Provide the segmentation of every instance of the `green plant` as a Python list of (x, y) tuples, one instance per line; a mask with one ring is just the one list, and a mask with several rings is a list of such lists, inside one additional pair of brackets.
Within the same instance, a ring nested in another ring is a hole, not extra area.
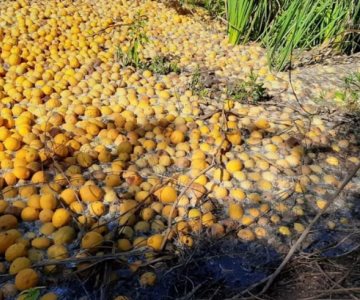
[(360, 72), (354, 72), (343, 79), (344, 85), (344, 89), (335, 91), (334, 96), (334, 100), (336, 101), (344, 107), (346, 111), (358, 114), (360, 113)]
[(320, 104), (326, 100), (326, 92), (322, 90), (318, 96), (313, 99), (314, 102)]
[(140, 49), (144, 46), (147, 41), (148, 43), (148, 38), (145, 32), (144, 28), (146, 24), (146, 18), (139, 13), (138, 12), (133, 22), (128, 29), (128, 35), (129, 45), (125, 51), (119, 46), (116, 51), (115, 55), (117, 60), (119, 61), (122, 66), (131, 66), (136, 68), (140, 68), (144, 67), (144, 63), (141, 57), (140, 53)]
[(212, 17), (223, 16), (221, 17), (225, 16), (225, 9), (226, 5), (225, 4), (225, 0), (179, 0), (180, 5), (185, 6), (183, 5), (197, 6), (202, 7), (207, 10)]
[(350, 16), (348, 21), (348, 25), (344, 34), (344, 39), (342, 45), (341, 43), (343, 52), (351, 54), (355, 52), (360, 51), (360, 1), (357, 1), (357, 4), (354, 4), (351, 11), (350, 12)]
[(207, 10), (212, 17), (221, 16), (225, 16), (225, 0), (197, 0), (193, 1), (195, 5), (201, 6)]
[(215, 17), (216, 16), (225, 16), (226, 14), (225, 8), (226, 10), (225, 0), (206, 0), (204, 4), (204, 8), (208, 10), (211, 16)]
[(358, 112), (360, 111), (360, 72), (356, 72), (351, 74), (344, 79), (345, 87), (344, 96), (344, 100), (349, 110), (355, 111)]
[(267, 29), (267, 28), (273, 20), (277, 13), (288, 0), (276, 1), (266, 0), (262, 1), (252, 0), (228, 0), (227, 4), (228, 26), (229, 41), (233, 44), (246, 43), (252, 40), (258, 40)]
[(202, 98), (207, 96), (209, 92), (209, 91), (206, 87), (204, 81), (202, 77), (202, 74), (199, 66), (197, 66), (195, 70), (192, 74), (189, 85), (189, 89), (195, 94), (199, 95)]
[(24, 291), (19, 295), (23, 295), (26, 297), (23, 299), (28, 300), (38, 300), (40, 297), (42, 287), (34, 287), (36, 288), (32, 288)]
[(147, 68), (155, 73), (162, 75), (166, 75), (173, 72), (179, 74), (180, 72), (180, 68), (176, 59), (172, 59), (168, 57), (164, 56), (157, 56), (153, 58), (147, 63)]
[(247, 103), (256, 104), (261, 101), (263, 101), (269, 98), (267, 94), (266, 90), (262, 83), (257, 81), (257, 76), (251, 73), (248, 81), (244, 81), (239, 83), (231, 84), (227, 87), (227, 97), (239, 102), (243, 103)]
[(354, 92), (360, 92), (360, 72), (355, 72), (346, 77), (344, 80), (346, 87), (346, 89), (350, 90)]
[(264, 43), (268, 49), (268, 53), (272, 66), (279, 70), (282, 70), (288, 67), (294, 49), (300, 49), (307, 50), (316, 47), (330, 47), (335, 42), (339, 45), (342, 33), (344, 32), (345, 25), (349, 11), (349, 1), (303, 0), (305, 1), (293, 1), (276, 19), (271, 27), (266, 33), (263, 39)]
[(354, 0), (335, 0), (331, 1), (325, 0), (265, 0), (261, 1), (255, 0), (227, 0), (228, 27), (229, 41), (234, 44), (245, 43), (252, 41), (259, 41), (267, 47), (271, 66), (278, 70), (283, 70), (288, 67), (294, 50), (301, 54), (302, 50), (310, 50), (314, 48), (331, 49), (335, 52), (350, 53), (360, 50), (360, 37), (359, 33), (360, 25), (360, 1)]

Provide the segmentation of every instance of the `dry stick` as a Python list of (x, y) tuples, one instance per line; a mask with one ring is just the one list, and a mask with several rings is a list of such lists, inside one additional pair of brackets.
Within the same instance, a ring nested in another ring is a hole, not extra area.
[(308, 118), (313, 116), (318, 115), (318, 111), (314, 112), (316, 113), (311, 113), (311, 112), (307, 110), (301, 102), (294, 88), (293, 82), (292, 79), (292, 68), (293, 50), (294, 44), (293, 46), (294, 38), (294, 34), (293, 37), (291, 46), (290, 57), (289, 65), (290, 63), (288, 75), (289, 81), (290, 86), (297, 103), (300, 107), (305, 113), (305, 115), (303, 114), (299, 111), (298, 112), (305, 117), (309, 117)]
[(324, 208), (320, 211), (318, 213), (310, 223), (293, 246), (291, 248), (283, 261), (267, 281), (265, 286), (260, 293), (261, 294), (265, 293), (269, 288), (291, 258), (298, 249), (300, 245), (304, 240), (307, 236), (314, 225), (319, 219), (322, 215), (334, 201), (339, 195), (345, 187), (351, 180), (356, 174), (360, 168), (360, 162), (343, 182), (335, 194), (331, 198), (327, 203)]
[(201, 283), (195, 287), (186, 295), (180, 298), (177, 299), (179, 300), (183, 300), (192, 299), (192, 298), (197, 291), (205, 284), (203, 283)]

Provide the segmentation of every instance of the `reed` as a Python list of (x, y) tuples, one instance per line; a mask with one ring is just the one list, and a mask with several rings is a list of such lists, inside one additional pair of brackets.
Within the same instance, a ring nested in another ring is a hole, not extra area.
[(276, 1), (270, 0), (227, 0), (228, 27), (229, 41), (234, 44), (245, 43), (252, 41), (258, 41), (268, 49), (270, 65), (277, 70), (283, 70), (287, 68), (294, 49), (299, 53), (304, 50), (309, 50), (318, 47), (331, 49), (335, 52), (348, 53), (358, 51), (360, 40), (359, 33), (360, 25), (360, 2), (356, 0), (280, 0)]

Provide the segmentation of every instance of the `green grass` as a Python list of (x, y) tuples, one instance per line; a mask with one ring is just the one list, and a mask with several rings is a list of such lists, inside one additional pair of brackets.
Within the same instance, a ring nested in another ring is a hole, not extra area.
[(263, 34), (274, 18), (277, 12), (280, 8), (277, 1), (270, 1), (266, 0), (262, 1), (252, 0), (228, 0), (227, 4), (228, 26), (229, 41), (234, 44), (242, 43), (246, 43), (251, 40), (255, 41), (260, 39)]
[(257, 78), (255, 74), (251, 73), (249, 79), (250, 80), (239, 82), (240, 83), (230, 84), (227, 88), (227, 97), (236, 101), (243, 103), (256, 104), (269, 98), (265, 88), (261, 82), (258, 82)]
[(180, 4), (183, 5), (199, 6), (202, 7), (207, 10), (212, 17), (216, 17), (219, 16), (224, 17), (226, 12), (225, 11), (225, 1), (227, 0), (180, 0)]
[(358, 113), (360, 112), (360, 72), (356, 72), (351, 74), (344, 79), (345, 84), (344, 99), (345, 102), (347, 107), (352, 111)]
[(315, 48), (326, 48), (338, 53), (350, 53), (360, 50), (360, 39), (358, 31), (360, 27), (360, 1), (356, 0), (274, 0), (228, 0), (227, 8), (229, 41), (234, 44), (245, 43), (252, 41), (259, 41), (268, 49), (269, 59), (273, 68), (277, 70), (285, 70), (288, 66), (294, 50), (309, 50)]
[(179, 74), (181, 70), (176, 59), (172, 59), (168, 57), (164, 56), (157, 56), (153, 58), (147, 63), (147, 64), (146, 68), (157, 74), (164, 75), (166, 75), (173, 72)]
[(200, 6), (201, 5), (209, 12), (211, 16), (215, 17), (218, 16), (225, 16), (225, 0), (205, 0), (199, 1), (199, 0), (196, 2), (200, 2)]
[(117, 47), (115, 54), (115, 58), (121, 65), (125, 67), (130, 66), (137, 68), (144, 68), (145, 66), (144, 62), (141, 57), (140, 50), (149, 40), (147, 36), (145, 30), (146, 20), (139, 12), (135, 18), (134, 22), (129, 26), (128, 31), (128, 37), (129, 45), (125, 51), (121, 47)]
[(206, 97), (209, 93), (209, 91), (206, 87), (204, 81), (202, 77), (201, 71), (199, 66), (197, 66), (197, 67), (192, 74), (192, 76), (191, 76), (188, 88), (195, 94), (202, 98)]
[[(334, 91), (334, 97), (330, 100), (334, 100), (340, 105), (348, 112), (358, 115), (360, 112), (360, 72), (354, 72), (349, 75), (343, 79), (344, 88)], [(316, 103), (320, 104), (324, 104), (324, 102), (328, 102), (325, 91), (323, 90), (317, 98), (313, 99)]]
[(351, 74), (344, 79), (345, 84), (347, 89), (357, 92), (360, 92), (360, 72), (356, 72)]
[(35, 287), (24, 291), (20, 293), (20, 295), (24, 295), (24, 299), (27, 300), (38, 300), (40, 298), (41, 290), (44, 287)]
[[(340, 105), (348, 112), (358, 115), (360, 112), (360, 72), (354, 72), (349, 75), (343, 79), (344, 88), (335, 91), (333, 100), (334, 100)], [(322, 92), (314, 101), (321, 104), (326, 100), (326, 93)]]
[(268, 50), (268, 55), (273, 67), (279, 70), (284, 70), (289, 64), (294, 49), (299, 49), (308, 50), (318, 46), (327, 48), (333, 46), (335, 50), (339, 50), (341, 44), (342, 34), (345, 29), (345, 24), (349, 11), (345, 1), (306, 0), (292, 2), (286, 10), (275, 19), (273, 24), (268, 32), (264, 36), (263, 41)]
[(116, 50), (115, 55), (115, 59), (124, 67), (132, 67), (136, 69), (148, 69), (156, 73), (161, 75), (165, 75), (171, 73), (171, 72), (180, 73), (180, 68), (179, 68), (177, 60), (173, 58), (162, 56), (157, 56), (151, 59), (145, 60), (141, 54), (141, 50), (149, 41), (148, 37), (147, 37), (145, 28), (147, 19), (139, 12), (136, 16), (133, 23), (129, 26), (127, 34), (128, 46), (123, 48), (119, 46)]

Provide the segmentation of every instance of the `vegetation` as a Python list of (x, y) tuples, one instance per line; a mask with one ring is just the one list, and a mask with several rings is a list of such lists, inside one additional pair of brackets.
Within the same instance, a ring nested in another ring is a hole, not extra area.
[(246, 43), (252, 40), (258, 40), (267, 29), (274, 18), (278, 10), (281, 9), (278, 1), (258, 1), (254, 0), (246, 1), (229, 0), (227, 5), (229, 41), (234, 44), (242, 43)]
[(194, 71), (190, 79), (189, 88), (193, 93), (198, 95), (202, 98), (207, 96), (209, 92), (205, 85), (201, 71), (199, 64)]
[(355, 0), (337, 0), (333, 1), (323, 0), (306, 0), (302, 1), (282, 0), (267, 0), (263, 1), (253, 0), (180, 0), (181, 4), (201, 6), (208, 10), (210, 15), (223, 17), (227, 16), (229, 40), (231, 44), (245, 44), (251, 41), (258, 41), (268, 49), (268, 55), (271, 66), (277, 70), (283, 70), (290, 67), (290, 61), (296, 48), (298, 54), (305, 50), (317, 49), (324, 50), (332, 49), (331, 53), (353, 53), (360, 50), (360, 2)]
[(291, 0), (271, 1), (239, 0), (228, 0), (228, 20), (229, 24), (228, 29), (230, 42), (234, 44), (242, 43), (246, 43), (250, 41), (259, 41), (267, 47), (271, 64), (276, 70), (284, 70), (289, 64), (294, 49), (307, 50), (315, 47), (330, 48), (337, 52), (348, 53), (359, 50), (359, 33), (358, 35), (360, 12), (360, 2), (352, 0), (338, 0), (334, 1), (318, 0), (290, 1)]
[(360, 50), (360, 2), (355, 0), (337, 0), (333, 1), (321, 0), (306, 0), (302, 1), (280, 0), (276, 1), (272, 0), (259, 1), (255, 0), (207, 0), (179, 0), (182, 5), (187, 4), (201, 6), (208, 10), (211, 16), (227, 16), (229, 40), (231, 44), (245, 44), (251, 41), (258, 41), (268, 49), (268, 55), (271, 66), (277, 70), (283, 70), (290, 67), (290, 61), (296, 48), (298, 54), (305, 50), (317, 49), (324, 50), (332, 49), (331, 53), (353, 53)]
[(118, 62), (124, 67), (130, 66), (139, 69), (147, 69), (152, 71), (157, 74), (164, 75), (168, 74), (172, 72), (179, 73), (180, 69), (176, 60), (167, 56), (157, 56), (152, 58), (147, 61), (142, 57), (141, 50), (149, 41), (145, 31), (146, 18), (138, 12), (134, 20), (130, 25), (128, 29), (128, 41), (129, 45), (124, 47), (118, 46), (115, 53), (115, 57)]
[(40, 297), (41, 292), (40, 288), (33, 288), (26, 290), (20, 294), (24, 295), (24, 299), (27, 300), (38, 300)]
[(179, 74), (180, 72), (180, 67), (179, 67), (176, 59), (172, 59), (167, 56), (157, 56), (149, 60), (149, 61), (146, 65), (147, 68), (157, 74), (164, 75), (166, 75), (173, 72)]
[(116, 52), (116, 57), (117, 61), (119, 61), (122, 66), (131, 66), (137, 68), (144, 67), (144, 63), (142, 57), (141, 59), (140, 50), (148, 40), (148, 38), (145, 32), (144, 28), (146, 24), (146, 18), (138, 12), (134, 20), (130, 25), (128, 31), (128, 35), (129, 45), (123, 48), (118, 45)]
[(194, 5), (199, 6), (204, 8), (208, 11), (210, 15), (214, 17), (217, 16), (225, 16), (226, 13), (225, 8), (225, 0), (181, 0), (182, 5), (183, 4)]
[(347, 109), (353, 112), (358, 113), (360, 112), (360, 72), (356, 72), (351, 74), (344, 79), (345, 89), (341, 91), (336, 92), (336, 96), (337, 100), (343, 102)]
[[(274, 67), (281, 70), (287, 67), (294, 49), (310, 49), (316, 47), (328, 48), (332, 47), (334, 51), (340, 52), (346, 49), (349, 42), (345, 31), (349, 29), (347, 23), (354, 18), (351, 14), (354, 8), (354, 2), (346, 1), (335, 1), (335, 2), (319, 0), (320, 1), (309, 0), (304, 1), (293, 1), (275, 20), (269, 31), (265, 35), (263, 40), (269, 51), (269, 56)], [(351, 50), (355, 49), (357, 45), (354, 45)]]
[(266, 100), (268, 97), (266, 90), (263, 83), (257, 81), (257, 76), (253, 73), (251, 73), (248, 80), (238, 83), (227, 86), (227, 93), (228, 97), (234, 100), (244, 103), (257, 104), (258, 102)]

